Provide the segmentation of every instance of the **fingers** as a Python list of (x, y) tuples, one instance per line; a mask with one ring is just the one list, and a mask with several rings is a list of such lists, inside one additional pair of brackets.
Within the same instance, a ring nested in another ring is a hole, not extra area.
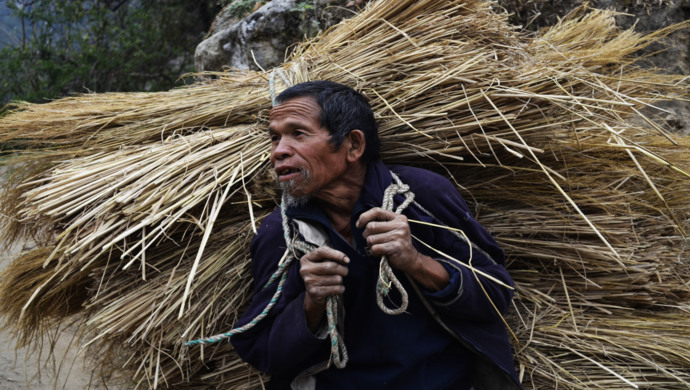
[(412, 244), (412, 238), (408, 220), (405, 215), (399, 214), (379, 208), (375, 208), (362, 213), (357, 222), (357, 228), (364, 228), (363, 235), (369, 248), (371, 255), (378, 256), (387, 256), (391, 266), (405, 272), (416, 269), (419, 264), (419, 253)]
[(406, 228), (408, 223), (407, 219), (404, 215), (385, 210), (381, 208), (373, 208), (361, 214), (356, 223), (356, 228), (364, 228), (363, 236), (366, 238), (373, 235), (386, 233), (401, 228)]
[(310, 279), (309, 281), (305, 280), (305, 290), (309, 298), (314, 302), (320, 304), (325, 304), (328, 296), (339, 295), (345, 293), (345, 288), (343, 284), (342, 277), (338, 276), (333, 278), (333, 280), (327, 281), (323, 279)]
[(407, 243), (410, 239), (410, 233), (408, 221), (406, 216), (398, 214), (379, 208), (374, 208), (362, 214), (357, 222), (357, 228), (364, 228), (363, 235), (366, 240), (368, 245), (374, 254), (384, 254), (389, 250), (394, 250), (402, 243)]
[(376, 240), (372, 240), (372, 243), (368, 244), (370, 249), (371, 255), (376, 256), (381, 256), (385, 255), (390, 256), (394, 256), (398, 254), (404, 253), (404, 251), (408, 249), (406, 245), (404, 245), (398, 240), (393, 240), (381, 242), (377, 242)]
[(327, 261), (331, 261), (341, 265), (345, 265), (349, 263), (350, 259), (342, 252), (332, 248), (325, 246), (321, 246), (303, 256), (300, 261), (303, 263), (306, 262), (312, 262), (319, 263)]
[(373, 208), (361, 214), (356, 223), (356, 228), (363, 228), (367, 226), (373, 222), (386, 222), (394, 220), (399, 214), (380, 208)]
[(343, 294), (345, 289), (343, 282), (348, 273), (347, 264), (351, 261), (344, 253), (328, 247), (320, 247), (305, 255), (300, 260), (300, 274), (305, 283), (305, 287), (308, 297), (311, 301), (320, 305), (324, 305), (327, 297), (331, 295)]

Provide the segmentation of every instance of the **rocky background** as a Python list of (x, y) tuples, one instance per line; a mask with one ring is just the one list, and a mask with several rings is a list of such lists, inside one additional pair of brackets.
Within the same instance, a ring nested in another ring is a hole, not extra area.
[[(269, 69), (284, 62), (289, 54), (291, 45), (323, 31), (364, 6), (367, 0), (274, 0), (270, 1), (236, 0), (227, 5), (217, 17), (208, 37), (198, 45), (195, 55), (195, 66), (197, 71), (220, 71), (227, 68), (248, 69)], [(639, 32), (650, 32), (690, 18), (690, 0), (595, 0), (591, 1), (575, 0), (497, 0), (497, 7), (511, 15), (510, 20), (519, 28), (531, 33), (553, 24), (573, 10), (586, 4), (590, 7), (615, 10), (620, 13), (616, 18), (617, 25), (624, 29), (632, 28)], [(690, 30), (686, 29), (672, 34), (661, 44), (652, 45), (640, 53), (642, 66), (661, 68), (666, 72), (690, 75), (690, 63), (688, 56), (690, 41)], [(673, 129), (690, 134), (690, 102), (675, 102), (663, 107), (669, 111), (661, 116)]]

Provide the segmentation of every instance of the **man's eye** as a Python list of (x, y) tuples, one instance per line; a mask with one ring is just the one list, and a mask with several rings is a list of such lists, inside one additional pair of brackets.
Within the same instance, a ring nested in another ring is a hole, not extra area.
[(278, 142), (280, 139), (280, 137), (276, 135), (270, 135), (269, 138), (272, 143)]

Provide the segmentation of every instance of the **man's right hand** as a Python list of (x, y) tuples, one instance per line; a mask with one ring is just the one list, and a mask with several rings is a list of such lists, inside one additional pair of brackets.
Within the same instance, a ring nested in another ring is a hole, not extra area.
[(322, 320), (325, 312), (326, 304), (326, 298), (329, 296), (342, 294), (345, 290), (344, 283), (344, 278), (348, 273), (347, 264), (351, 261), (344, 253), (329, 247), (322, 246), (304, 255), (300, 260), (300, 274), (305, 284), (306, 293), (305, 296), (305, 312), (308, 326), (312, 332), (316, 331)]

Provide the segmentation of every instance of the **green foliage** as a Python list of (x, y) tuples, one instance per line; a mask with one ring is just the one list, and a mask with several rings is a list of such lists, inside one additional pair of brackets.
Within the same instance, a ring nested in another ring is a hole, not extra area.
[(235, 17), (240, 18), (244, 17), (248, 14), (256, 7), (258, 3), (263, 3), (267, 0), (235, 0), (231, 1), (227, 9), (230, 14)]
[(298, 3), (290, 9), (291, 12), (295, 12), (300, 14), (301, 22), (299, 26), (299, 30), (305, 37), (314, 36), (319, 30), (319, 23), (318, 18), (314, 17), (313, 13), (315, 8), (314, 1), (310, 2), (303, 1)]
[(193, 70), (193, 55), (195, 47), (203, 38), (219, 6), (214, 0), (190, 2), (183, 0), (7, 0), (7, 5), (22, 22), (22, 30), (14, 45), (0, 49), (0, 107), (12, 99), (39, 102), (67, 95), (74, 92), (140, 91), (169, 89), (175, 85), (181, 75)]
[(295, 7), (291, 8), (290, 11), (296, 12), (300, 12), (304, 13), (309, 10), (311, 10), (315, 7), (313, 5), (306, 2), (298, 2)]

